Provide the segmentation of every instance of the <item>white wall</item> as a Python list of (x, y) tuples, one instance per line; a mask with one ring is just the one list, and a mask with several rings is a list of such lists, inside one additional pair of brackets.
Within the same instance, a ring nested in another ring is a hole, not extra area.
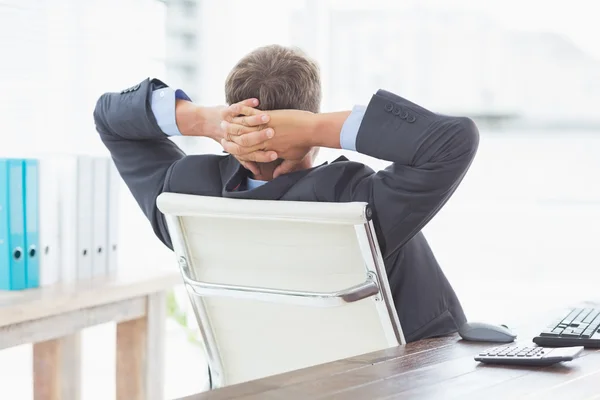
[(44, 84), (45, 71), (48, 64), (48, 57), (44, 40), (46, 11), (44, 3), (34, 0), (12, 0), (0, 2), (0, 85), (2, 92), (0, 99), (0, 129), (2, 137), (1, 155), (7, 155), (18, 150), (22, 152), (28, 148), (28, 144), (38, 142), (43, 136), (40, 131), (44, 125), (42, 122), (47, 116), (45, 109), (45, 96), (37, 96)]
[(0, 124), (7, 140), (2, 151), (15, 151), (52, 152), (57, 151), (99, 153), (104, 152), (95, 133), (91, 116), (95, 100), (103, 91), (120, 89), (133, 85), (149, 75), (162, 73), (163, 40), (162, 4), (154, 0), (4, 0), (0, 5), (0, 52), (2, 59), (0, 66), (0, 83), (4, 93), (0, 98)]
[[(0, 107), (1, 156), (22, 156), (49, 153), (81, 153), (98, 155), (107, 154), (94, 127), (92, 113), (97, 99), (103, 92), (118, 91), (133, 85), (148, 77), (164, 75), (164, 4), (154, 0), (1, 0), (0, 5)], [(129, 268), (146, 268), (153, 263), (172, 262), (172, 256), (154, 236), (146, 219), (124, 185), (122, 189), (120, 219), (121, 231), (121, 262)]]

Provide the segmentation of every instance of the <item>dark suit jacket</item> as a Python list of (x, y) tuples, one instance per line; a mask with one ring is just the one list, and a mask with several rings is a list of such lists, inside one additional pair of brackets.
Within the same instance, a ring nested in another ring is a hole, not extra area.
[(198, 195), (235, 198), (300, 201), (343, 202), (361, 201), (369, 203), (374, 211), (373, 219), (399, 318), (408, 341), (454, 332), (466, 320), (460, 303), (438, 264), (421, 230), (447, 201), (459, 184), (471, 163), (478, 146), (478, 130), (470, 119), (435, 114), (394, 94), (381, 90), (372, 97), (359, 130), (356, 144), (357, 152), (392, 162), (385, 170), (375, 172), (367, 166), (341, 157), (331, 163), (282, 176), (258, 188), (248, 191), (235, 191), (249, 174), (231, 155), (185, 155), (159, 128), (151, 110), (150, 101), (152, 91), (165, 86), (160, 80), (146, 80), (120, 93), (106, 93), (98, 100), (94, 113), (96, 126), (102, 140), (109, 150), (122, 177), (150, 222), (156, 234), (165, 245), (172, 247), (164, 218), (156, 206), (156, 197), (164, 191)]

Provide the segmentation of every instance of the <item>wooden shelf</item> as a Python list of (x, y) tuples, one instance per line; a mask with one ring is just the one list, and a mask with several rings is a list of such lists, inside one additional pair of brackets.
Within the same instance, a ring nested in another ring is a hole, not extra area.
[(174, 266), (168, 269), (121, 273), (115, 277), (15, 292), (0, 292), (0, 349), (33, 342), (34, 400), (80, 400), (81, 362), (80, 331), (91, 326), (109, 322), (117, 323), (116, 347), (117, 351), (116, 380), (117, 400), (162, 400), (164, 396), (164, 328), (166, 316), (165, 292), (182, 282), (179, 270)]

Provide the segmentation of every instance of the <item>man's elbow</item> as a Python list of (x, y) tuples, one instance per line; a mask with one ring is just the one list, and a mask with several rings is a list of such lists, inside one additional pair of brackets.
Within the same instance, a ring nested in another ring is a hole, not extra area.
[(458, 130), (457, 135), (460, 141), (462, 150), (467, 154), (474, 156), (477, 151), (479, 144), (479, 131), (476, 125), (473, 120), (467, 117), (457, 117), (458, 126)]
[(106, 93), (101, 95), (97, 101), (94, 109), (93, 114), (94, 121), (96, 128), (101, 135), (108, 134), (108, 124), (106, 118), (106, 114), (107, 104), (109, 100), (108, 95), (110, 94)]

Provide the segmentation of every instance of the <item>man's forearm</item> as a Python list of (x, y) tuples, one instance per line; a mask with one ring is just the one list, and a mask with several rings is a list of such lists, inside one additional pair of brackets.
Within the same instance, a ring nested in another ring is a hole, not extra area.
[(183, 136), (207, 137), (217, 141), (220, 141), (219, 132), (220, 130), (218, 124), (220, 121), (220, 112), (222, 107), (201, 107), (189, 101), (178, 99), (176, 101), (175, 113), (176, 123), (179, 130)]
[(310, 142), (311, 146), (326, 147), (326, 148), (339, 149), (341, 148), (340, 135), (343, 125), (351, 113), (351, 111), (342, 111), (340, 112), (325, 113), (319, 114), (315, 114), (315, 121), (314, 128), (311, 132)]

